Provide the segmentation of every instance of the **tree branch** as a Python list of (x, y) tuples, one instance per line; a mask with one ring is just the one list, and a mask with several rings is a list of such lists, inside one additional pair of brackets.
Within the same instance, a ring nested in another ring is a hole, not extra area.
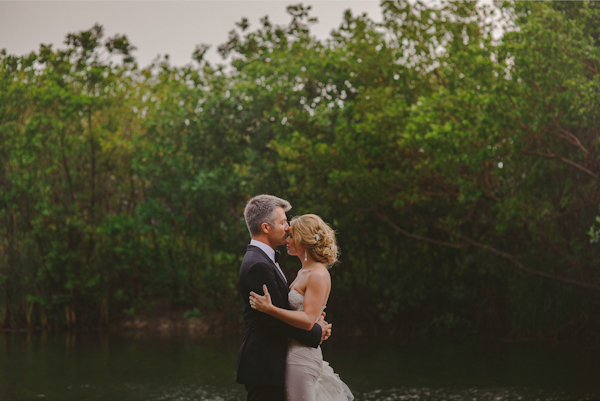
[(553, 135), (566, 140), (572, 144), (580, 148), (585, 154), (589, 154), (589, 151), (582, 145), (580, 141), (575, 135), (561, 127), (556, 120), (554, 118), (554, 122), (556, 126), (564, 135), (558, 134), (559, 133), (549, 132)]
[(425, 237), (420, 236), (412, 234), (404, 230), (391, 221), (388, 217), (380, 213), (379, 218), (385, 222), (393, 228), (399, 233), (408, 237), (419, 240), (448, 247), (459, 249), (463, 249), (468, 247), (470, 245), (462, 244), (454, 244)]
[(522, 153), (536, 155), (548, 158), (555, 158), (573, 166), (573, 167), (577, 168), (591, 176), (596, 179), (599, 179), (600, 177), (596, 174), (582, 166), (576, 163), (557, 154), (553, 153), (546, 154), (544, 153), (533, 151), (526, 151), (528, 150), (524, 151)]
[(509, 261), (510, 262), (522, 271), (528, 274), (542, 277), (582, 287), (600, 291), (600, 286), (568, 278), (547, 273), (527, 267), (518, 259), (515, 256), (499, 250), (489, 245), (475, 241), (465, 236), (438, 226), (435, 227), (445, 232), (470, 244), (491, 252)]
[(64, 132), (62, 129), (59, 136), (60, 140), (60, 144), (62, 159), (63, 168), (66, 176), (69, 189), (69, 193), (70, 197), (71, 205), (75, 202), (74, 198), (74, 194), (72, 181), (65, 152), (64, 137)]

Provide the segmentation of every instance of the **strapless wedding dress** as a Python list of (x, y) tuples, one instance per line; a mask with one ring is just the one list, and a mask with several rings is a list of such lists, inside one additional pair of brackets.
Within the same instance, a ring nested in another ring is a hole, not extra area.
[[(302, 344), (295, 340), (291, 339), (289, 344), (286, 368), (286, 393), (288, 401), (352, 401), (354, 397), (348, 387), (333, 370), (327, 362), (323, 360), (321, 348), (313, 348)], [(303, 311), (304, 296), (293, 288), (288, 295), (289, 302), (292, 310)]]

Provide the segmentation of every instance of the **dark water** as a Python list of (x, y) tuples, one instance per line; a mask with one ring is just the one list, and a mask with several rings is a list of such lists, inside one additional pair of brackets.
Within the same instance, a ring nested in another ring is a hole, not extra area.
[[(235, 383), (235, 369), (239, 339), (210, 340), (146, 337), (137, 339), (97, 333), (75, 334), (46, 334), (0, 333), (0, 399), (63, 400), (245, 400), (243, 388)], [(563, 399), (600, 399), (600, 352), (581, 349), (575, 347), (528, 344), (484, 344), (428, 343), (404, 345), (383, 341), (333, 339), (323, 347), (324, 356), (354, 392), (357, 400), (407, 400), (430, 399), (465, 400)]]

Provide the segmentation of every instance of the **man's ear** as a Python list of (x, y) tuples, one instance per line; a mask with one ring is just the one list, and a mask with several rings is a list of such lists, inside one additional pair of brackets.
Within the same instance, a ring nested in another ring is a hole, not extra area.
[(270, 227), (270, 226), (267, 222), (261, 224), (261, 228), (263, 233), (268, 234)]

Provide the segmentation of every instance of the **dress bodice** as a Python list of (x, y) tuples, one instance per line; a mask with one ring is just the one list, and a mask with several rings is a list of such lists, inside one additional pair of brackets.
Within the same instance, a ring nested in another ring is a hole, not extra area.
[(288, 295), (288, 299), (291, 309), (297, 311), (303, 311), (304, 297), (303, 295), (299, 293), (296, 289), (292, 288), (289, 292)]
[[(300, 294), (296, 289), (293, 288), (289, 291), (288, 295), (288, 299), (291, 309), (295, 311), (303, 311), (304, 309), (304, 295)], [(326, 305), (323, 305), (321, 312), (326, 308)]]

